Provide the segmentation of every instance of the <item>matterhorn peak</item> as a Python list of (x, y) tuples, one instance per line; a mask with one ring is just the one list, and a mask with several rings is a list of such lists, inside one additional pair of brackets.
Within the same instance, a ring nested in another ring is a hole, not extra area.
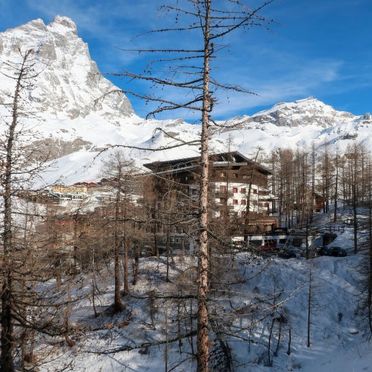
[(295, 100), (296, 103), (314, 102), (318, 102), (322, 104), (324, 104), (324, 103), (315, 97), (314, 96), (310, 96), (305, 98)]
[(21, 26), (21, 28), (29, 28), (27, 27), (33, 28), (37, 28), (42, 30), (46, 30), (46, 26), (44, 22), (41, 18), (37, 18), (39, 19), (32, 20), (25, 24), (26, 25)]
[[(76, 24), (68, 17), (57, 15), (52, 22), (47, 25), (40, 19), (33, 20), (24, 25), (0, 33), (0, 50), (3, 60), (11, 63), (19, 59), (19, 50), (35, 49), (38, 57), (35, 62), (42, 61), (43, 65), (42, 73), (38, 76), (32, 93), (34, 101), (40, 103), (42, 116), (53, 117), (63, 117), (68, 119), (83, 118), (95, 113), (105, 118), (113, 124), (117, 125), (123, 118), (133, 114), (133, 110), (129, 101), (123, 94), (113, 94), (105, 100), (97, 101), (109, 92), (119, 90), (113, 84), (102, 76), (98, 69), (96, 64), (91, 58), (87, 44), (78, 35)], [(6, 90), (8, 85), (0, 78), (0, 94), (10, 94)]]
[(64, 16), (57, 15), (54, 19), (48, 26), (50, 28), (54, 30), (57, 30), (61, 32), (72, 32), (76, 34), (77, 34), (77, 27), (75, 23), (71, 18)]

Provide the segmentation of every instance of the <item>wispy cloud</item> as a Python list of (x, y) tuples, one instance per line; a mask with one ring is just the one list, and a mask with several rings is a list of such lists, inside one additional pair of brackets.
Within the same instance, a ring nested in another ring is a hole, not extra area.
[[(132, 32), (139, 29), (146, 25), (151, 25), (150, 19), (154, 19), (153, 15), (156, 8), (155, 3), (151, 4), (146, 0), (126, 1), (115, 0), (103, 1), (75, 0), (40, 0), (36, 1), (30, 0), (26, 0), (30, 8), (35, 10), (47, 17), (52, 18), (58, 14), (70, 17), (78, 24), (79, 29), (96, 36), (97, 38), (114, 39), (118, 38), (117, 33), (123, 34), (123, 28), (127, 34), (131, 36)], [(131, 27), (125, 29), (125, 24), (130, 22)], [(113, 34), (106, 31), (115, 31)]]
[[(339, 79), (342, 66), (342, 62), (329, 60), (325, 61), (304, 61), (296, 65), (289, 64), (287, 69), (282, 71), (277, 75), (272, 75), (262, 76), (258, 79), (256, 78), (250, 79), (248, 78), (244, 79), (246, 84), (253, 88), (257, 95), (233, 94), (229, 96), (220, 92), (220, 104), (216, 107), (215, 114), (221, 116), (231, 115), (235, 112), (244, 110), (248, 111), (253, 108), (264, 105), (270, 105), (282, 100), (286, 100), (302, 98), (314, 94), (321, 89), (325, 89), (326, 85), (331, 83)], [(238, 79), (240, 77), (233, 74), (232, 78)]]
[[(215, 77), (219, 82), (242, 85), (257, 94), (253, 95), (219, 89), (216, 91), (217, 101), (214, 111), (216, 118), (223, 119), (243, 112), (247, 113), (260, 106), (272, 105), (279, 101), (297, 99), (316, 94), (340, 79), (343, 62), (335, 60), (302, 60), (295, 56), (286, 55), (284, 64), (274, 72), (275, 68), (274, 64), (282, 57), (272, 51), (270, 59), (273, 63), (267, 62), (262, 69), (254, 67), (255, 62), (242, 64), (235, 60), (230, 62), (226, 66), (241, 66), (237, 68), (232, 68), (227, 71), (225, 67), (219, 65)], [(164, 98), (171, 101), (182, 102), (191, 98), (191, 93), (186, 96), (184, 91), (180, 91), (167, 89), (163, 91), (148, 91), (152, 94), (160, 94)], [(190, 120), (198, 120), (199, 112), (192, 112), (188, 110), (164, 113), (161, 117), (168, 118), (182, 116)], [(153, 109), (153, 105), (142, 106), (141, 102), (137, 102), (142, 114)]]

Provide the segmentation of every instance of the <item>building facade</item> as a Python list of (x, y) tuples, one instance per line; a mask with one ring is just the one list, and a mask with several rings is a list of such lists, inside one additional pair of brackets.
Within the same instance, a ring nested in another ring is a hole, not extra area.
[[(271, 172), (263, 166), (249, 159), (237, 151), (210, 155), (209, 194), (209, 212), (211, 225), (224, 230), (225, 234), (235, 239), (247, 237), (249, 234), (253, 234), (269, 232), (275, 228), (277, 224), (276, 218), (272, 216), (274, 198), (269, 189), (269, 179)], [(200, 157), (194, 157), (144, 164), (151, 172), (152, 181), (148, 185), (145, 195), (152, 197), (154, 208), (158, 210), (165, 209), (165, 204), (169, 202), (169, 196), (173, 195), (173, 205), (175, 213), (183, 211), (183, 218), (191, 221), (193, 213), (197, 215), (199, 189), (200, 171)], [(179, 231), (179, 234), (192, 235), (191, 231)], [(173, 239), (176, 232), (176, 226), (171, 232)], [(165, 232), (159, 230), (159, 236)]]

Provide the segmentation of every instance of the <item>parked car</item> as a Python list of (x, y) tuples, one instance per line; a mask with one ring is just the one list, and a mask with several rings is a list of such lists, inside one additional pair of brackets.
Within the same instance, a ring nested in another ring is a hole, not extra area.
[(278, 257), (285, 259), (296, 258), (297, 256), (295, 251), (290, 249), (284, 249), (280, 251), (279, 250)]
[(332, 242), (337, 238), (337, 234), (329, 232), (327, 232), (323, 234), (323, 244), (326, 245), (330, 244)]
[(318, 252), (318, 254), (324, 256), (343, 257), (347, 256), (347, 254), (346, 250), (340, 247), (335, 246), (333, 247), (329, 247), (323, 246)]
[[(314, 258), (319, 255), (316, 249), (313, 248), (315, 247), (309, 247), (308, 254), (308, 258)], [(307, 254), (306, 256), (306, 250), (303, 250), (301, 253), (301, 257), (302, 257), (306, 258)]]
[(329, 248), (331, 252), (331, 256), (339, 257), (343, 257), (347, 256), (347, 254), (346, 250), (340, 247), (334, 246)]
[(268, 256), (274, 254), (276, 250), (275, 245), (269, 243), (265, 243), (265, 244), (258, 247), (258, 253), (264, 256)]

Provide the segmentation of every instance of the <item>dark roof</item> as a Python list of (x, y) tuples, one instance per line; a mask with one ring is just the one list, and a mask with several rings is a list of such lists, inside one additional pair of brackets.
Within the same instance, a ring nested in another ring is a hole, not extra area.
[[(211, 153), (209, 157), (211, 162), (213, 162), (215, 166), (221, 165), (222, 166), (233, 163), (241, 164), (242, 163), (253, 165), (259, 170), (263, 173), (267, 175), (271, 174), (271, 171), (258, 163), (251, 160), (236, 150), (231, 152), (227, 152), (212, 154)], [(170, 170), (174, 171), (182, 169), (188, 169), (193, 168), (197, 166), (200, 160), (200, 156), (176, 159), (164, 161), (159, 161), (148, 163), (143, 165), (154, 172), (157, 172), (166, 170)]]

